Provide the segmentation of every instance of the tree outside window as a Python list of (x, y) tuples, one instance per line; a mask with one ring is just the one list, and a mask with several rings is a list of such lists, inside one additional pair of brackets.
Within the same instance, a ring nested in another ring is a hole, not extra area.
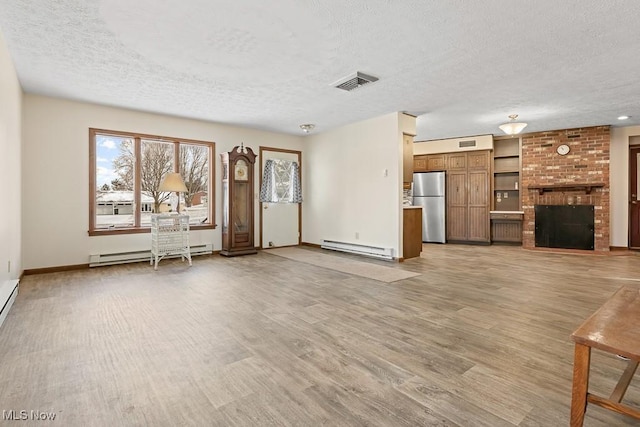
[(176, 171), (180, 173), (187, 188), (187, 193), (181, 193), (181, 213), (189, 214), (192, 227), (212, 228), (213, 208), (209, 202), (212, 182), (214, 143), (205, 142), (91, 129), (90, 134), (91, 143), (90, 147), (91, 165), (90, 177), (92, 192), (90, 214), (90, 234), (102, 234), (146, 231), (150, 224), (151, 214), (174, 211), (176, 206), (171, 206), (170, 193), (158, 191), (161, 182), (167, 174)]

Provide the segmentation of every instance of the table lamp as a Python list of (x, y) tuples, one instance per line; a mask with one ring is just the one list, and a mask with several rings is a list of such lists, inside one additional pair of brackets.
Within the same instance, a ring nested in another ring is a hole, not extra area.
[(180, 174), (181, 173), (170, 173), (165, 176), (157, 191), (177, 193), (178, 201), (176, 205), (176, 212), (180, 213), (179, 212), (180, 196), (179, 192), (188, 192), (187, 188)]

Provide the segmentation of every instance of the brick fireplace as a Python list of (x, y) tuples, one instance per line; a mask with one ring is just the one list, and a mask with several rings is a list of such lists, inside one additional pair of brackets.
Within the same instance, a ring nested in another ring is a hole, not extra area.
[[(610, 126), (591, 127), (534, 133), (522, 135), (522, 204), (524, 213), (523, 234), (523, 248), (535, 248), (535, 205), (592, 205), (594, 209), (594, 252), (609, 251), (610, 239), (609, 159), (610, 153)], [(569, 153), (563, 156), (557, 153), (557, 146), (565, 144), (570, 147)]]

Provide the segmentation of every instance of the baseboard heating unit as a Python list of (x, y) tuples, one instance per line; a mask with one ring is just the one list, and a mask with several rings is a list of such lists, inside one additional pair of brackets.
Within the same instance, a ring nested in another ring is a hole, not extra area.
[(357, 254), (367, 256), (389, 260), (393, 260), (393, 249), (366, 245), (329, 240), (323, 240), (321, 248), (326, 249)]
[(19, 282), (18, 280), (7, 280), (0, 284), (0, 327), (7, 316), (10, 309), (18, 294)]
[[(93, 267), (129, 263), (145, 261), (148, 262), (151, 258), (151, 250), (146, 250), (142, 251), (137, 251), (116, 253), (96, 254), (90, 255), (89, 267)], [(213, 244), (204, 244), (202, 245), (194, 245), (190, 246), (191, 256), (213, 254)], [(169, 255), (164, 257), (165, 259), (170, 258), (181, 257), (177, 254), (175, 255)]]

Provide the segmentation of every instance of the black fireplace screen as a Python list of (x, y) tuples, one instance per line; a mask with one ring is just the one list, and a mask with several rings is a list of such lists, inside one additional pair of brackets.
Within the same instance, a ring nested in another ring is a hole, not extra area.
[(594, 250), (594, 205), (535, 205), (535, 246), (540, 247)]

